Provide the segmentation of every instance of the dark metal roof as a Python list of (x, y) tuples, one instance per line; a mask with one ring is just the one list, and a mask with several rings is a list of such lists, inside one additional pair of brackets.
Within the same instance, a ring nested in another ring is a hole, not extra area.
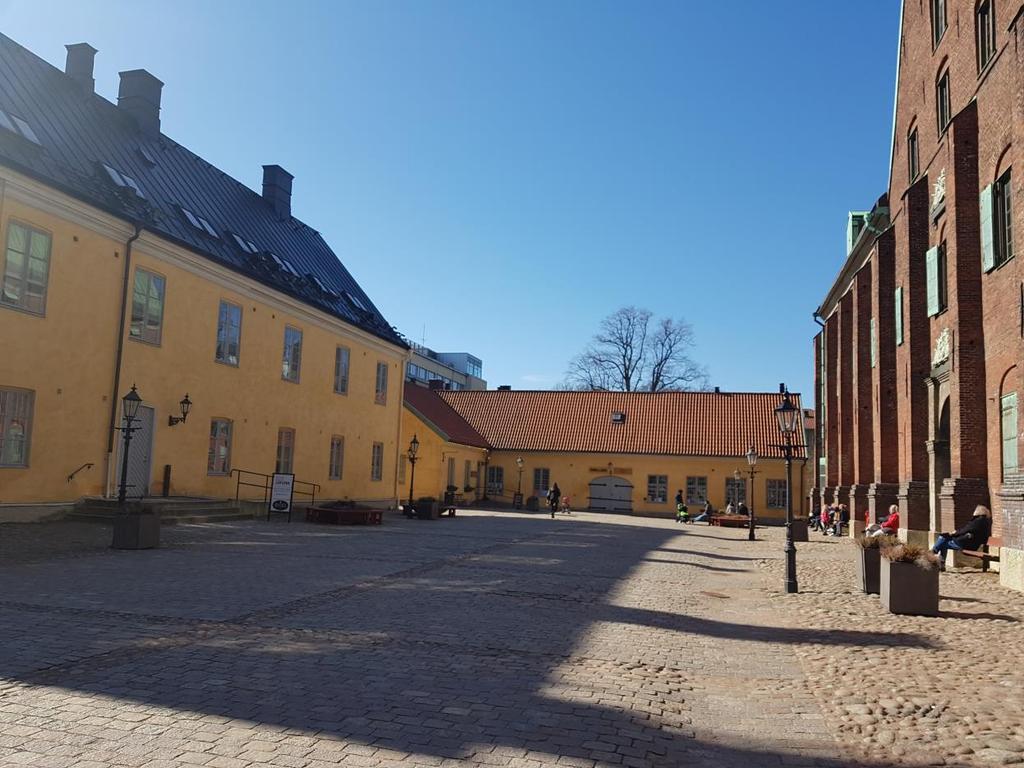
[[(133, 118), (101, 96), (87, 91), (64, 73), (0, 33), (0, 109), (25, 120), (39, 139), (38, 145), (0, 126), (0, 163), (124, 219), (142, 223), (144, 228), (399, 346), (407, 346), (366, 295), (318, 232), (292, 216), (281, 221), (261, 195), (162, 134), (149, 138), (139, 130)], [(144, 195), (144, 200), (112, 183), (102, 163), (133, 178)], [(215, 238), (194, 228), (182, 213), (182, 207), (207, 220), (220, 236)], [(255, 244), (261, 253), (252, 255), (240, 248), (231, 232)], [(299, 278), (278, 267), (271, 253), (292, 264)]]

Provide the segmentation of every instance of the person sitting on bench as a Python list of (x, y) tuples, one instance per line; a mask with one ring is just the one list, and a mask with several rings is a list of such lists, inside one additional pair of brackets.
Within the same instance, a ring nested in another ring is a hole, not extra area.
[(947, 551), (951, 549), (956, 551), (967, 550), (977, 551), (987, 544), (992, 529), (991, 512), (986, 506), (978, 505), (975, 510), (971, 520), (966, 524), (952, 533), (941, 533), (938, 538), (932, 550), (939, 558), (940, 570), (944, 570)]
[(888, 517), (880, 523), (876, 523), (868, 527), (865, 531), (865, 535), (870, 536), (883, 536), (881, 535), (895, 536), (898, 534), (899, 524), (899, 518), (898, 505), (890, 505)]
[(693, 522), (707, 522), (710, 526), (711, 522), (711, 518), (714, 513), (714, 509), (709, 501), (705, 501), (703, 511), (693, 519)]

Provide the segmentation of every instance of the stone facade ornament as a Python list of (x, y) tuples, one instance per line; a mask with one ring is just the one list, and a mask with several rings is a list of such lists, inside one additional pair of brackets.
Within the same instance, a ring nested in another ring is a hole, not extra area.
[(939, 335), (936, 340), (931, 363), (932, 367), (936, 367), (947, 361), (951, 355), (951, 336), (949, 328), (945, 328)]
[(931, 204), (931, 210), (934, 211), (941, 207), (945, 203), (946, 187), (946, 170), (944, 167), (940, 172), (933, 186)]

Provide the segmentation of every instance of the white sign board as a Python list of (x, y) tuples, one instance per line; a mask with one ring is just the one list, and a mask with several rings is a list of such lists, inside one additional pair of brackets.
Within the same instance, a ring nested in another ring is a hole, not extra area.
[(268, 512), (281, 513), (291, 514), (294, 480), (294, 474), (276, 473), (272, 476), (271, 491)]

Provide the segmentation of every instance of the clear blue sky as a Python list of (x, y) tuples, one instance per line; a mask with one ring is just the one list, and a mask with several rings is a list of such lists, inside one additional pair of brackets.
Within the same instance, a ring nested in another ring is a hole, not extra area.
[(514, 1), (204, 2), (0, 0), (0, 30), (62, 68), (65, 43), (87, 41), (97, 48), (97, 91), (114, 100), (119, 69), (146, 68), (165, 82), (161, 125), (166, 133), (258, 191), (263, 163), (279, 163), (295, 175), (292, 212), (322, 233), (389, 320), (410, 337), (443, 351), (469, 351), (483, 358), (489, 384), (546, 389), (561, 380), (566, 361), (586, 344), (601, 317), (629, 303), (691, 321), (713, 385), (735, 390), (774, 389), (780, 380), (810, 394), (812, 315), (845, 257), (846, 211), (869, 207), (887, 185), (899, 4), (896, 0), (850, 4), (817, 0), (681, 2)]

